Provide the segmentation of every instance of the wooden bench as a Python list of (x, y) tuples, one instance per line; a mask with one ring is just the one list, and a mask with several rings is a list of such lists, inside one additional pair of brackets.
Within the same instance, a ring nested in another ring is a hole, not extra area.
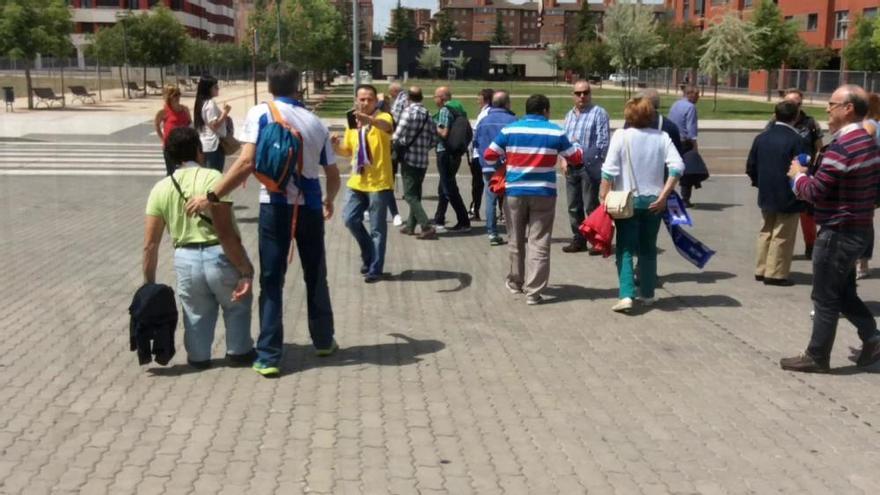
[(147, 82), (146, 80), (146, 90), (150, 90), (156, 92), (156, 94), (162, 94), (163, 92), (163, 88), (162, 88), (158, 85), (156, 81), (152, 80), (148, 80)]
[(88, 91), (86, 87), (82, 86), (69, 86), (70, 91), (73, 95), (72, 102), (79, 100), (82, 104), (86, 104), (86, 100), (90, 100), (92, 104), (96, 103), (95, 98), (95, 94)]
[(38, 100), (34, 107), (37, 108), (41, 102), (46, 105), (46, 108), (50, 108), (56, 102), (61, 102), (63, 106), (63, 97), (55, 95), (53, 89), (48, 87), (36, 87), (32, 89), (34, 95)]
[(178, 82), (178, 87), (182, 89), (191, 90), (193, 87), (191, 83), (188, 80), (180, 78), (176, 81)]
[(147, 93), (146, 89), (143, 89), (138, 86), (136, 82), (130, 81), (127, 86), (129, 91), (129, 93), (133, 91), (133, 92), (140, 93), (145, 97)]

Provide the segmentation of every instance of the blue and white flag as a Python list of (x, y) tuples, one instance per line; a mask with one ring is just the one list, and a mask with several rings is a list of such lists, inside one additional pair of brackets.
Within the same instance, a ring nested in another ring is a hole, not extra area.
[[(714, 251), (695, 238), (682, 228), (682, 225), (692, 225), (692, 221), (684, 206), (683, 202), (676, 192), (671, 194), (667, 203), (667, 209), (663, 215), (663, 220), (675, 246), (679, 254), (689, 262), (701, 269), (705, 266), (715, 253)], [(674, 197), (677, 201), (676, 208), (680, 211), (673, 211), (669, 208)]]

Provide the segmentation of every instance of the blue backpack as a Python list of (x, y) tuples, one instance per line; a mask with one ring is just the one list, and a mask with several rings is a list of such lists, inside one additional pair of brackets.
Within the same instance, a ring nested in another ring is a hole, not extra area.
[(260, 131), (256, 153), (256, 163), (254, 174), (257, 178), (271, 193), (285, 193), (288, 182), (293, 174), (295, 183), (302, 174), (303, 164), (303, 140), (301, 134), (284, 119), (273, 102), (267, 102), (273, 120)]

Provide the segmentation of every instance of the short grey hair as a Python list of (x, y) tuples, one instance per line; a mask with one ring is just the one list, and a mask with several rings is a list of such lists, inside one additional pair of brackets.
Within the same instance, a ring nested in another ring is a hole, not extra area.
[(507, 91), (500, 90), (494, 92), (491, 102), (491, 108), (510, 108), (510, 99), (509, 95)]
[(867, 116), (869, 107), (868, 102), (868, 93), (859, 85), (846, 84), (837, 89), (843, 89), (846, 93), (844, 103), (849, 103), (853, 105), (853, 110), (856, 117), (863, 119)]
[(660, 107), (660, 95), (657, 89), (652, 88), (648, 88), (640, 91), (637, 95), (637, 97), (648, 99), (657, 111)]

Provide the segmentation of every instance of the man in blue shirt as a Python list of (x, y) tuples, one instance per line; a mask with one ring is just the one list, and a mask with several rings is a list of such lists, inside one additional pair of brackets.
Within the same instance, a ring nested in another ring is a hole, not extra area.
[(487, 186), (485, 190), (486, 224), (490, 245), (495, 246), (506, 243), (498, 233), (497, 227), (496, 207), (499, 197), (489, 190), (488, 184), (497, 167), (488, 164), (483, 156), (485, 151), (503, 128), (517, 119), (514, 113), (510, 111), (510, 99), (507, 91), (496, 91), (491, 98), (491, 105), (484, 117), (479, 122), (474, 133), (473, 148), (478, 155), (482, 174)]
[[(565, 168), (566, 190), (570, 225), (573, 236), (571, 243), (563, 248), (563, 252), (572, 253), (587, 250), (586, 241), (579, 231), (579, 227), (584, 220), (599, 204), (598, 193), (601, 176), (600, 170), (610, 143), (610, 127), (608, 114), (602, 107), (592, 104), (590, 84), (586, 81), (580, 80), (575, 83), (573, 91), (574, 106), (567, 114), (563, 126), (570, 142), (580, 144), (584, 155), (583, 164), (570, 164)], [(597, 250), (590, 254), (600, 254)]]
[[(699, 99), (699, 91), (697, 87), (689, 85), (684, 88), (683, 97), (672, 105), (667, 118), (674, 123), (679, 129), (681, 138), (683, 155), (691, 151), (697, 151), (698, 119), (696, 104)], [(687, 206), (693, 206), (690, 200), (692, 192), (692, 186), (682, 183), (681, 188), (681, 195)]]

